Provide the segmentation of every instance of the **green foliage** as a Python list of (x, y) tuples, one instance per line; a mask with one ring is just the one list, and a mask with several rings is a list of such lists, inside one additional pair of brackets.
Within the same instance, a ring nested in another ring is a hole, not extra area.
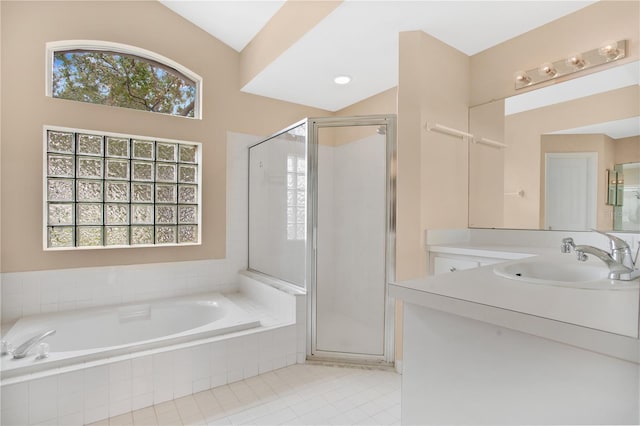
[(173, 69), (143, 58), (122, 54), (100, 51), (61, 51), (54, 54), (53, 85), (53, 97), (85, 102), (143, 110), (174, 115), (193, 117), (194, 112), (196, 89), (195, 83), (185, 78)]

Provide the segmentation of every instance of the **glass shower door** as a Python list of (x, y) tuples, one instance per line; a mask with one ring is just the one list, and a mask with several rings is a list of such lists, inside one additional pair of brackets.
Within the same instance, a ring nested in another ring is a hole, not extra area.
[(306, 123), (300, 123), (255, 145), (251, 146), (249, 152), (249, 269), (257, 271), (304, 288), (306, 277), (306, 231), (307, 143)]
[(384, 357), (385, 339), (386, 271), (385, 261), (386, 239), (387, 190), (386, 149), (386, 126), (367, 126), (319, 127), (317, 135), (317, 238), (314, 334), (312, 344), (312, 355), (322, 357), (355, 357), (379, 359)]

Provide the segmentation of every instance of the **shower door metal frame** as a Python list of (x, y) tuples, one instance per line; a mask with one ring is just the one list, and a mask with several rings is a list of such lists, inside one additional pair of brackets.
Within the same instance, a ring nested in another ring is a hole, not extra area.
[[(307, 250), (306, 258), (307, 308), (307, 358), (312, 359), (322, 359), (391, 364), (395, 358), (395, 299), (389, 296), (388, 284), (395, 280), (396, 226), (396, 152), (397, 148), (396, 137), (396, 115), (369, 115), (363, 116), (320, 118), (307, 118), (307, 237), (310, 241), (306, 244)], [(356, 126), (386, 126), (386, 152), (385, 261), (385, 284), (384, 335), (383, 356), (319, 351), (316, 346), (317, 330), (317, 308), (316, 304), (317, 284), (317, 244), (318, 194), (318, 130), (323, 127), (353, 127)]]

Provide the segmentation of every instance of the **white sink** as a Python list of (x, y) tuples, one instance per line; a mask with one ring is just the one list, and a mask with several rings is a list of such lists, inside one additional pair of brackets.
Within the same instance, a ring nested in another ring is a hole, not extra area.
[(616, 281), (608, 279), (609, 268), (598, 259), (590, 259), (585, 262), (578, 262), (573, 254), (560, 254), (553, 256), (546, 256), (534, 257), (499, 264), (494, 267), (494, 273), (498, 276), (527, 283), (598, 290), (612, 290), (637, 288), (640, 284), (639, 280), (631, 281)]

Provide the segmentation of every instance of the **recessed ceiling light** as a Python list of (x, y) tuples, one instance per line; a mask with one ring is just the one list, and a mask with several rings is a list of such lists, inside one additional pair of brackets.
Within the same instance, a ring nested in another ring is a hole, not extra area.
[(351, 80), (351, 77), (345, 75), (342, 75), (335, 77), (334, 80), (335, 83), (340, 85), (344, 85), (348, 84)]

